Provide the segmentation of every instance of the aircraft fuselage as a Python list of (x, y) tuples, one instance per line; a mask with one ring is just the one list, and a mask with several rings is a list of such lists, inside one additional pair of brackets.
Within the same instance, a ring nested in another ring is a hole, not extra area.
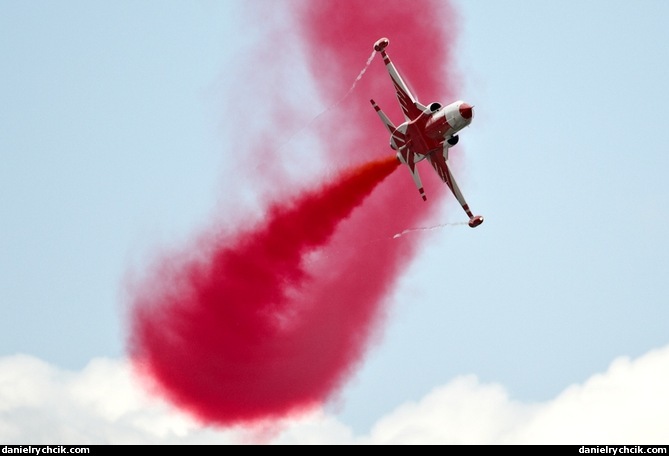
[[(415, 153), (418, 162), (434, 151), (443, 149), (445, 141), (451, 139), (461, 130), (470, 125), (473, 117), (473, 108), (468, 104), (460, 100), (443, 107), (438, 103), (433, 103), (428, 107), (429, 109), (414, 119), (400, 124), (391, 137), (390, 144), (394, 151), (405, 145)], [(401, 136), (405, 141), (397, 141), (397, 136)]]

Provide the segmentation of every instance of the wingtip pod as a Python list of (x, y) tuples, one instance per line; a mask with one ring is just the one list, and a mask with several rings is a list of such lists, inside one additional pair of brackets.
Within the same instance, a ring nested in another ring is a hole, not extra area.
[(484, 220), (485, 219), (481, 216), (479, 215), (473, 217), (469, 220), (468, 225), (472, 228), (474, 228), (482, 224)]
[(384, 37), (375, 42), (374, 46), (374, 50), (378, 52), (380, 52), (384, 51), (387, 46), (389, 45), (389, 39)]

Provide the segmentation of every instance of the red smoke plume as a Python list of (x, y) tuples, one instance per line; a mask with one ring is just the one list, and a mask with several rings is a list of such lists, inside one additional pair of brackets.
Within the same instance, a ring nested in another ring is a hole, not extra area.
[[(393, 156), (354, 169), (337, 177), (333, 182), (290, 203), (271, 207), (262, 227), (227, 240), (214, 248), (212, 257), (186, 264), (174, 274), (161, 277), (167, 283), (160, 294), (151, 294), (136, 308), (134, 332), (135, 355), (141, 369), (160, 381), (171, 399), (205, 420), (226, 424), (278, 416), (294, 410), (319, 404), (342, 380), (342, 368), (352, 356), (358, 356), (357, 336), (347, 341), (339, 333), (357, 329), (358, 311), (340, 313), (342, 307), (330, 308), (329, 303), (312, 300), (309, 284), (320, 279), (311, 275), (310, 264), (319, 263), (317, 247), (326, 243), (339, 223), (399, 164)], [(309, 253), (317, 257), (310, 260), (304, 256)]]
[[(133, 300), (130, 349), (134, 364), (156, 384), (162, 394), (206, 423), (229, 425), (287, 416), (322, 404), (337, 393), (356, 368), (383, 320), (385, 302), (396, 280), (418, 248), (416, 237), (393, 240), (393, 235), (425, 221), (438, 207), (437, 203), (448, 190), (444, 187), (428, 194), (429, 202), (423, 204), (408, 173), (395, 173), (378, 186), (397, 167), (385, 130), (367, 100), (373, 96), (392, 119), (401, 117), (391, 82), (379, 59), (371, 66), (343, 108), (328, 113), (328, 126), (337, 125), (318, 134), (329, 156), (358, 165), (323, 185), (296, 198), (280, 194), (258, 227), (213, 241), (196, 261), (176, 256), (164, 261), (137, 292)], [(423, 0), (415, 4), (399, 0), (287, 1), (300, 30), (310, 67), (324, 97), (334, 102), (350, 85), (379, 37), (386, 36), (392, 41), (388, 52), (421, 99), (448, 101), (453, 94), (445, 87), (450, 37), (444, 33), (444, 20), (450, 19), (444, 0)]]

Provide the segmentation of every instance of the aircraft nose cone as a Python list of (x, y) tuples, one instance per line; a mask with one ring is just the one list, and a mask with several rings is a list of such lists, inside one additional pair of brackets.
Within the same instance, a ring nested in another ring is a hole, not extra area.
[(461, 115), (464, 119), (471, 119), (473, 116), (473, 107), (470, 105), (466, 103), (462, 103), (459, 108), (459, 111)]

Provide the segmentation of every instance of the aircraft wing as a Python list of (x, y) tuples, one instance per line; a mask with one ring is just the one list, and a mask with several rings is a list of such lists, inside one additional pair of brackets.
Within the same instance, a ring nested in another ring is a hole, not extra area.
[(397, 98), (406, 120), (413, 120), (420, 116), (426, 108), (422, 107), (419, 107), (415, 99), (391, 62), (388, 62), (387, 67), (395, 88)]
[(392, 62), (389, 56), (385, 50), (389, 42), (387, 38), (383, 38), (375, 42), (374, 49), (381, 53), (385, 65), (395, 88), (397, 98), (406, 120), (410, 121), (416, 119), (425, 111), (426, 107), (419, 103), (410, 91)]
[(448, 186), (470, 219), (469, 225), (473, 227), (478, 226), (484, 219), (480, 216), (474, 216), (471, 211), (462, 194), (449, 168), (447, 160), (448, 156), (448, 148), (446, 145), (441, 152), (435, 152), (429, 155), (428, 156), (428, 160), (439, 176)]

